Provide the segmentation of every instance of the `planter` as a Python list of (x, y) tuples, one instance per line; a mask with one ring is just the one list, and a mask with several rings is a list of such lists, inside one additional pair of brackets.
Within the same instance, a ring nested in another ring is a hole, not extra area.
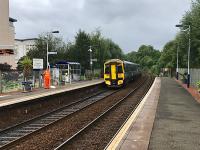
[(24, 81), (23, 83), (22, 81), (23, 91), (26, 92), (31, 92), (32, 90), (32, 82), (28, 81)]

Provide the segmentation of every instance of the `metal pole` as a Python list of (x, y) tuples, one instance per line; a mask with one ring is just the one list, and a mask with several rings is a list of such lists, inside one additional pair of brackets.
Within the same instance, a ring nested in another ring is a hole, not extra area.
[(187, 83), (187, 88), (191, 87), (190, 86), (190, 51), (191, 43), (190, 34), (191, 28), (189, 24), (189, 40), (188, 53), (188, 70)]
[(176, 74), (176, 78), (178, 81), (179, 77), (179, 70), (178, 66), (179, 68), (178, 63), (178, 55), (179, 45), (178, 43), (177, 50), (177, 63)]
[(48, 34), (47, 37), (47, 70), (48, 68), (48, 64), (49, 66), (48, 59)]
[(0, 69), (0, 93), (2, 93), (2, 71)]
[(91, 48), (89, 49), (90, 55), (90, 66), (92, 75), (93, 77), (92, 64), (92, 51), (91, 47), (93, 46), (88, 46)]

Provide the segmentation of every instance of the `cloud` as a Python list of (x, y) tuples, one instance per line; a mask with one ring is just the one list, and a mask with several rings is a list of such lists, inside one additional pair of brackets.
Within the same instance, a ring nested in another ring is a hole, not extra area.
[(146, 0), (135, 1), (131, 0), (57, 0), (10, 0), (10, 15), (18, 20), (16, 24), (16, 38), (25, 38), (36, 37), (39, 33), (50, 31), (55, 29), (59, 30), (65, 40), (72, 40), (79, 29), (82, 29), (91, 32), (95, 30), (95, 28), (100, 27), (104, 36), (110, 38), (118, 44), (126, 52), (133, 50), (137, 50), (141, 44), (150, 44), (154, 46), (158, 49), (161, 49), (165, 43), (174, 38), (177, 31), (174, 26), (175, 24), (179, 22), (182, 16), (190, 7), (190, 2), (187, 0)]

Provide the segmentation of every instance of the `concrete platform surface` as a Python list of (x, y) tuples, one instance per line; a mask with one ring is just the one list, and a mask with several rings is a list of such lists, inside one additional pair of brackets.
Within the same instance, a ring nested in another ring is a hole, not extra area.
[(172, 79), (168, 78), (162, 78), (161, 83), (161, 88), (160, 97), (157, 110), (153, 128), (149, 145), (148, 149), (151, 150), (200, 150), (200, 104), (180, 85)]
[(117, 134), (108, 147), (107, 150), (115, 150), (113, 149), (122, 150), (147, 150), (151, 133), (155, 116), (158, 101), (160, 92), (160, 78), (156, 78), (152, 86), (137, 108), (130, 117), (124, 125)]
[(54, 89), (45, 89), (43, 88), (35, 89), (31, 92), (26, 93), (20, 92), (13, 92), (6, 94), (0, 96), (0, 107), (1, 107), (17, 103), (26, 101), (31, 100), (42, 97), (56, 94), (72, 90), (84, 87), (91, 86), (97, 84), (105, 82), (102, 80), (104, 79), (97, 79), (93, 80), (85, 81), (75, 82), (71, 84), (68, 84), (64, 86), (59, 87)]

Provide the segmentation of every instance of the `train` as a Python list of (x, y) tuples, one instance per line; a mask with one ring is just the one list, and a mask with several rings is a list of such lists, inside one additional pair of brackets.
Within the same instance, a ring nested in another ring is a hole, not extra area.
[(105, 84), (109, 87), (120, 87), (127, 84), (127, 83), (141, 75), (141, 72), (140, 65), (132, 62), (124, 61), (123, 61), (119, 59), (113, 59), (106, 61), (104, 64), (104, 80)]

